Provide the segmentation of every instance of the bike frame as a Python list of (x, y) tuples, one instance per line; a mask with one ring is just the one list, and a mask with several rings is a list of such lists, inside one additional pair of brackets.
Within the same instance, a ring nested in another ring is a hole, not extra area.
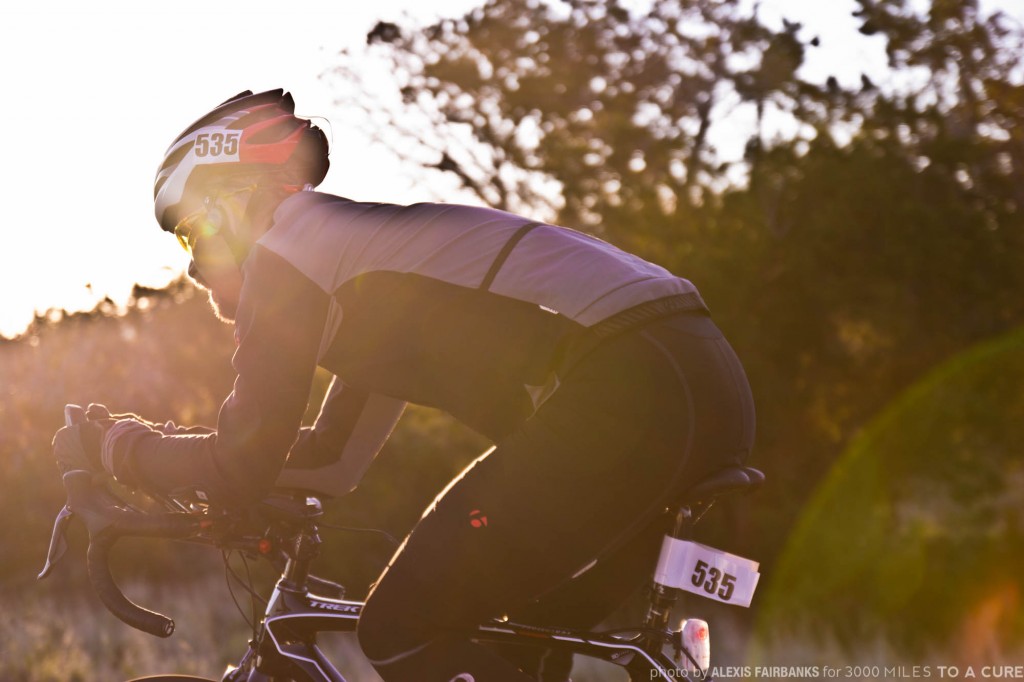
[[(227, 669), (221, 682), (266, 681), (280, 677), (316, 682), (347, 682), (319, 648), (317, 638), (320, 632), (354, 632), (365, 602), (317, 595), (309, 589), (320, 580), (310, 575), (311, 564), (318, 555), (321, 541), (316, 520), (320, 508), (318, 503), (311, 507), (313, 514), (292, 516), (291, 532), (285, 544), (287, 559), (248, 651), (236, 667)], [(631, 630), (632, 638), (608, 634), (523, 624), (500, 620), (488, 621), (465, 634), (474, 641), (502, 644), (526, 645), (535, 648), (560, 649), (625, 667), (634, 679), (674, 681), (686, 675), (679, 666), (686, 659), (695, 664), (674, 633), (667, 626), (669, 614), (677, 596), (675, 590), (653, 589), (651, 604), (643, 627)], [(711, 503), (683, 506), (676, 516), (673, 535), (688, 536), (693, 526)], [(664, 654), (667, 646), (673, 648), (679, 662)], [(699, 672), (688, 676), (703, 677)]]
[[(275, 588), (267, 606), (264, 620), (249, 651), (236, 668), (229, 669), (222, 678), (223, 682), (270, 680), (280, 676), (317, 682), (347, 682), (317, 645), (317, 635), (322, 632), (355, 632), (364, 602), (320, 596), (288, 584), (287, 578), (282, 578)], [(680, 676), (677, 663), (660, 651), (652, 651), (638, 643), (604, 634), (497, 621), (479, 626), (467, 634), (473, 641), (563, 649), (645, 673), (644, 680), (677, 680)]]

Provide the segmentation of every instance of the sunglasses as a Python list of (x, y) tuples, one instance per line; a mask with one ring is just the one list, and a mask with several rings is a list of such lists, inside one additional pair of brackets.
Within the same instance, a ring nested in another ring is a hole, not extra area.
[(176, 224), (173, 233), (184, 250), (191, 256), (196, 243), (200, 236), (213, 236), (220, 228), (207, 219), (208, 211), (205, 207), (186, 216)]
[(185, 216), (175, 225), (173, 233), (184, 250), (191, 256), (198, 240), (202, 237), (210, 237), (219, 233), (222, 227), (223, 220), (211, 220), (211, 213), (221, 213), (219, 206), (223, 200), (254, 190), (257, 186), (253, 185), (230, 192), (221, 194), (215, 197), (208, 197), (204, 202), (203, 207)]

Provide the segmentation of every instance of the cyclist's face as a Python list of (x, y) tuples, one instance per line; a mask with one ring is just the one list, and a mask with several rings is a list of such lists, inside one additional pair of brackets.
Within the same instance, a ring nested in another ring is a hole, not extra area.
[(201, 285), (209, 290), (210, 300), (218, 317), (226, 321), (233, 321), (237, 310), (242, 281), (241, 271), (230, 248), (225, 240), (217, 234), (197, 239), (192, 251), (193, 259), (189, 267), (189, 275)]

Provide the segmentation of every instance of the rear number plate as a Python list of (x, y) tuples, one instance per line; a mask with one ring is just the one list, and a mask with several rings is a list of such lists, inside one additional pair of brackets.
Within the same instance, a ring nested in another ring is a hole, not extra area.
[(746, 607), (750, 604), (759, 579), (758, 563), (696, 542), (665, 537), (655, 575), (655, 581), (662, 585), (683, 590), (725, 603)]

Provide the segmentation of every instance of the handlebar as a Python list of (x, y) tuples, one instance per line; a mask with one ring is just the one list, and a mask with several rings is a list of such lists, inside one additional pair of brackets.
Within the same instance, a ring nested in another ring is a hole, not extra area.
[[(55, 523), (46, 563), (38, 578), (46, 578), (67, 547), (63, 536), (72, 517), (77, 515), (84, 523), (88, 533), (87, 567), (90, 581), (95, 592), (107, 609), (126, 624), (158, 637), (168, 637), (174, 632), (174, 621), (165, 615), (146, 609), (128, 599), (114, 581), (108, 565), (110, 550), (120, 538), (130, 536), (184, 539), (196, 534), (211, 523), (206, 515), (181, 512), (147, 513), (135, 508), (116, 497), (94, 473), (83, 470), (75, 470), (64, 473), (63, 482), (67, 495), (67, 503), (59, 514)], [(69, 404), (65, 409), (65, 420), (68, 427), (86, 420), (84, 409)]]
[(158, 637), (169, 637), (174, 631), (174, 621), (165, 615), (143, 608), (127, 598), (116, 584), (109, 569), (109, 553), (119, 539), (126, 536), (157, 537), (180, 539), (194, 534), (199, 530), (201, 522), (192, 515), (180, 512), (151, 515), (124, 507), (108, 491), (91, 480), (91, 475), (85, 472), (69, 472), (64, 480), (68, 495), (68, 505), (72, 512), (82, 517), (88, 531), (89, 541), (87, 564), (89, 579), (96, 594), (107, 609), (126, 624)]
[[(87, 569), (93, 590), (111, 613), (128, 625), (158, 637), (169, 637), (174, 631), (174, 621), (165, 615), (143, 608), (126, 597), (115, 582), (109, 568), (110, 551), (119, 539), (127, 536), (183, 540), (263, 556), (284, 566), (289, 553), (290, 533), (321, 515), (322, 511), (319, 500), (298, 489), (280, 489), (251, 510), (221, 511), (211, 509), (208, 504), (168, 496), (154, 497), (169, 511), (157, 512), (141, 509), (112, 492), (109, 476), (81, 469), (66, 472), (62, 478), (68, 499), (55, 521), (46, 562), (38, 578), (46, 578), (66, 551), (65, 533), (72, 519), (78, 516), (88, 531)], [(65, 406), (65, 421), (68, 427), (88, 420), (85, 411), (75, 404)], [(329, 594), (343, 595), (344, 588), (333, 582), (309, 576), (309, 583)]]

